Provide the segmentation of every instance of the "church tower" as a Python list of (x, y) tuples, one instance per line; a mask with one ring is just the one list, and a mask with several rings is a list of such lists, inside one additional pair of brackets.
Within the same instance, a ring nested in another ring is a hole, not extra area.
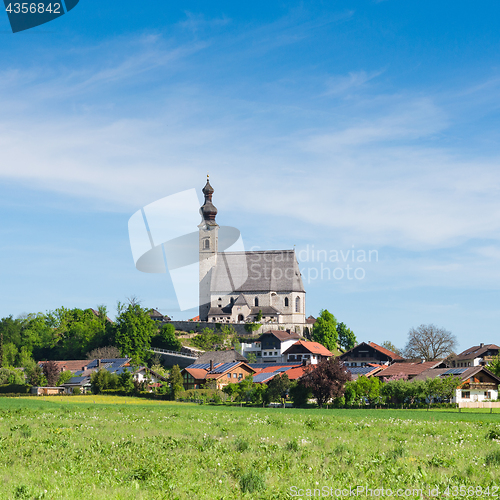
[(210, 184), (208, 174), (207, 181), (205, 186), (202, 191), (204, 195), (204, 205), (199, 209), (202, 216), (202, 220), (199, 226), (199, 313), (200, 321), (207, 321), (209, 312), (211, 305), (211, 281), (213, 271), (217, 262), (218, 242), (218, 231), (219, 227), (215, 220), (217, 209), (212, 203), (212, 197), (214, 190)]

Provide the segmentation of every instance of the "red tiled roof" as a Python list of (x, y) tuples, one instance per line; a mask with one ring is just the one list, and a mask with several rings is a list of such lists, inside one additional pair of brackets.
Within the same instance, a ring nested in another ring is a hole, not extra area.
[(384, 369), (378, 373), (373, 376), (380, 377), (388, 377), (400, 375), (415, 376), (421, 373), (426, 370), (434, 367), (440, 364), (443, 360), (436, 360), (432, 361), (415, 363), (396, 363)]
[(200, 380), (204, 380), (207, 376), (208, 372), (208, 370), (196, 368), (185, 368), (186, 372), (187, 372), (192, 375), (194, 379)]
[(313, 369), (318, 365), (314, 365), (310, 364), (312, 365), (301, 366), (295, 367), (290, 369), (285, 372), (290, 380), (295, 380), (300, 378), (312, 369)]
[[(55, 361), (60, 371), (70, 371), (74, 372), (78, 371), (82, 371), (92, 360), (66, 360), (62, 361)], [(47, 362), (45, 361), (38, 362), (39, 366), (43, 366), (43, 364)]]
[(461, 353), (457, 355), (452, 359), (459, 360), (472, 359), (480, 356), (484, 353), (491, 349), (494, 350), (500, 350), (500, 347), (494, 344), (486, 344), (482, 346), (484, 347), (478, 346), (474, 346), (469, 348)]
[(387, 349), (373, 342), (370, 342), (369, 345), (380, 352), (395, 359), (403, 359), (402, 357)]
[(286, 331), (280, 330), (271, 330), (266, 332), (265, 332), (261, 335), (269, 334), (273, 334), (278, 340), (283, 341), (293, 339), (299, 339), (301, 338), (299, 334), (295, 333), (290, 333)]
[(291, 349), (295, 346), (300, 346), (304, 347), (307, 351), (311, 353), (329, 357), (333, 355), (327, 348), (320, 344), (316, 342), (306, 341), (298, 341), (291, 346), (284, 354), (285, 354)]

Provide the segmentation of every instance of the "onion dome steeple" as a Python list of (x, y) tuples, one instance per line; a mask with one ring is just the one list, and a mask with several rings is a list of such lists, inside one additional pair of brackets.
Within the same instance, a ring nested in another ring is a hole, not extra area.
[(204, 195), (205, 199), (204, 205), (201, 208), (201, 212), (204, 220), (208, 222), (215, 222), (215, 218), (217, 213), (217, 209), (212, 202), (212, 197), (214, 190), (209, 181), (209, 176), (207, 173), (207, 182), (205, 186), (202, 191)]

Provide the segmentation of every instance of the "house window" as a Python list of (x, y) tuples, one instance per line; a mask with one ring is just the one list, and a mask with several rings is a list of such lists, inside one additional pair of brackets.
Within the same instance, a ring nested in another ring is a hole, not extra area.
[(227, 375), (227, 378), (231, 379), (229, 378), (231, 378), (231, 374), (229, 372)]
[(259, 306), (259, 301), (258, 297), (255, 297), (254, 302), (254, 304), (256, 307)]
[(242, 379), (243, 378), (243, 374), (241, 373), (238, 374), (238, 379)]
[(274, 352), (274, 356), (277, 356), (279, 354), (276, 352)]
[(237, 379), (235, 378), (237, 378), (237, 374), (235, 372), (233, 375), (233, 378)]
[(285, 297), (284, 302), (284, 306), (287, 307), (289, 306), (289, 301), (288, 297)]
[(295, 310), (296, 312), (300, 312), (300, 298), (298, 297), (296, 297), (295, 304)]
[(470, 391), (462, 391), (462, 399), (470, 399)]
[(244, 321), (244, 316), (241, 314), (239, 314), (238, 317), (238, 321)]
[(268, 355), (266, 354), (268, 353), (264, 351), (262, 354), (264, 356)]

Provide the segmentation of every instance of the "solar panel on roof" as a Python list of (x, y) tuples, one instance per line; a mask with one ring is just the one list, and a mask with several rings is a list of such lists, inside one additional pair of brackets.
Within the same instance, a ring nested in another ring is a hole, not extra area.
[(231, 363), (225, 363), (220, 366), (217, 367), (212, 370), (211, 373), (217, 374), (219, 373), (223, 373), (228, 370), (238, 365), (240, 363), (238, 362), (233, 362)]
[(257, 374), (253, 376), (253, 381), (254, 383), (263, 382), (272, 378), (277, 374), (276, 372), (273, 372), (269, 373), (263, 373)]
[(372, 367), (345, 367), (346, 369), (347, 370), (353, 374), (363, 374), (368, 373), (374, 370), (374, 368)]
[(447, 370), (448, 371), (442, 373), (442, 376), (447, 375), (458, 375), (463, 373), (469, 368), (454, 368)]

